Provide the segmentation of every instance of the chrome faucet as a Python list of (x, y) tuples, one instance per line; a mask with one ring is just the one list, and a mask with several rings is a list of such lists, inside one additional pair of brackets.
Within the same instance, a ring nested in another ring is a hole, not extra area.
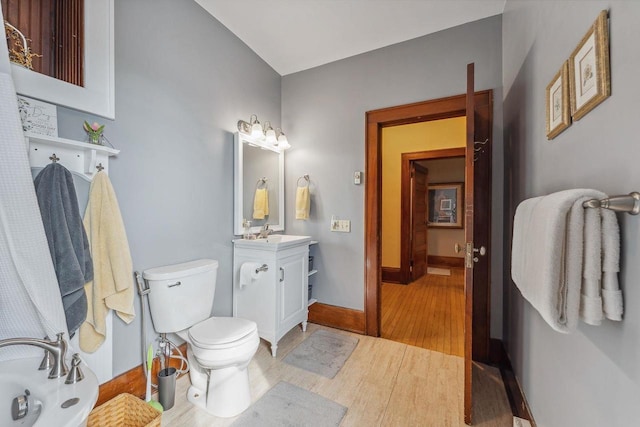
[(56, 341), (52, 341), (32, 338), (13, 338), (2, 340), (0, 340), (0, 348), (15, 345), (30, 345), (42, 348), (53, 356), (53, 363), (48, 378), (52, 379), (61, 377), (68, 374), (68, 368), (65, 360), (67, 348), (67, 344), (63, 337), (64, 333), (58, 333)]
[(269, 228), (269, 224), (267, 223), (265, 223), (260, 230), (259, 235), (258, 233), (258, 238), (261, 239), (267, 238), (269, 234), (270, 234), (274, 231)]

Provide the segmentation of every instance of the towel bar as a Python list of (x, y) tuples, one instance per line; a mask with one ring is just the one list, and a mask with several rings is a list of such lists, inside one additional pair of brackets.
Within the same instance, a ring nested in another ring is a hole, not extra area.
[(589, 200), (583, 203), (583, 207), (588, 208), (602, 208), (612, 210), (618, 212), (625, 212), (635, 216), (640, 213), (640, 192), (633, 192), (628, 195), (624, 195), (614, 196), (600, 200), (596, 199)]

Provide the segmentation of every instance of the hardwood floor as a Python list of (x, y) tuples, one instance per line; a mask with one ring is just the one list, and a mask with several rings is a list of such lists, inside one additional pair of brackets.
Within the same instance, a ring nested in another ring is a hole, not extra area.
[[(332, 329), (309, 323), (307, 333), (295, 327), (279, 342), (277, 358), (272, 358), (267, 343), (262, 340), (256, 355), (249, 366), (249, 373), (253, 402), (258, 399), (279, 381), (286, 381), (332, 400), (349, 408), (340, 426), (435, 426), (439, 427), (464, 426), (463, 417), (463, 359), (380, 338), (370, 337)], [(325, 329), (352, 336), (359, 339), (357, 347), (335, 378), (329, 379), (284, 363), (282, 359), (303, 340), (318, 329)], [(511, 427), (513, 422), (510, 408), (498, 369), (478, 364), (474, 369), (474, 425), (490, 427)], [(186, 391), (189, 385), (188, 375), (177, 380), (176, 403), (173, 409), (163, 413), (162, 426), (230, 426), (236, 418), (225, 419), (214, 417), (187, 402)], [(309, 427), (314, 425), (313, 420), (309, 420)]]
[(381, 300), (382, 319), (381, 324), (381, 336), (387, 339), (443, 353), (462, 357), (464, 350), (464, 290), (463, 286), (464, 270), (460, 268), (450, 268), (451, 276), (444, 276), (428, 274), (408, 285), (404, 285), (389, 283), (382, 283)]

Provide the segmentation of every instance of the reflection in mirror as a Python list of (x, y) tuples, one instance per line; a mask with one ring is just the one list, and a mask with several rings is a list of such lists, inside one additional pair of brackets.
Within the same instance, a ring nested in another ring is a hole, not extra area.
[(239, 235), (244, 233), (243, 221), (251, 221), (251, 231), (256, 234), (264, 224), (269, 224), (269, 228), (275, 231), (284, 231), (284, 153), (274, 147), (253, 139), (247, 135), (236, 133), (234, 155), (235, 159), (234, 170), (234, 234)]
[(10, 61), (33, 71), (79, 86), (84, 86), (84, 0), (23, 0), (19, 2), (7, 0), (0, 0), (5, 20), (5, 30), (9, 51)]

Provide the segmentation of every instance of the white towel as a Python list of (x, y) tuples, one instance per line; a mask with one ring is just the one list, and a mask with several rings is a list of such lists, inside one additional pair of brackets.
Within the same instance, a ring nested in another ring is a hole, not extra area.
[(579, 316), (580, 294), (582, 285), (584, 230), (584, 209), (581, 204), (587, 199), (606, 197), (603, 193), (593, 190), (577, 189), (563, 191), (538, 198), (526, 200), (519, 205), (514, 220), (514, 234), (512, 252), (512, 277), (522, 294), (541, 315), (554, 330), (565, 333), (575, 330)]
[[(22, 336), (43, 338), (46, 334), (53, 339), (58, 332), (68, 332), (59, 289), (37, 202), (20, 120), (15, 89), (11, 75), (6, 40), (0, 43), (0, 131), (0, 273), (0, 339)], [(10, 346), (0, 350), (0, 361), (28, 357), (41, 357), (42, 350), (32, 346)], [(4, 19), (0, 8), (0, 21)]]
[(602, 265), (602, 242), (600, 209), (585, 209), (584, 234), (584, 254), (583, 279), (581, 293), (580, 318), (586, 323), (593, 325), (600, 325), (603, 318), (603, 313), (601, 293)]
[(253, 262), (246, 262), (241, 265), (240, 270), (239, 288), (242, 289), (246, 286), (253, 284), (258, 278), (260, 273), (257, 269), (261, 267), (261, 264)]
[(622, 293), (619, 287), (618, 278), (620, 250), (620, 234), (619, 227), (616, 215), (613, 211), (607, 210), (602, 210), (602, 236), (603, 258), (602, 269), (603, 273), (602, 286), (603, 286), (602, 293), (604, 315), (608, 320), (621, 321), (623, 312), (623, 302)]

